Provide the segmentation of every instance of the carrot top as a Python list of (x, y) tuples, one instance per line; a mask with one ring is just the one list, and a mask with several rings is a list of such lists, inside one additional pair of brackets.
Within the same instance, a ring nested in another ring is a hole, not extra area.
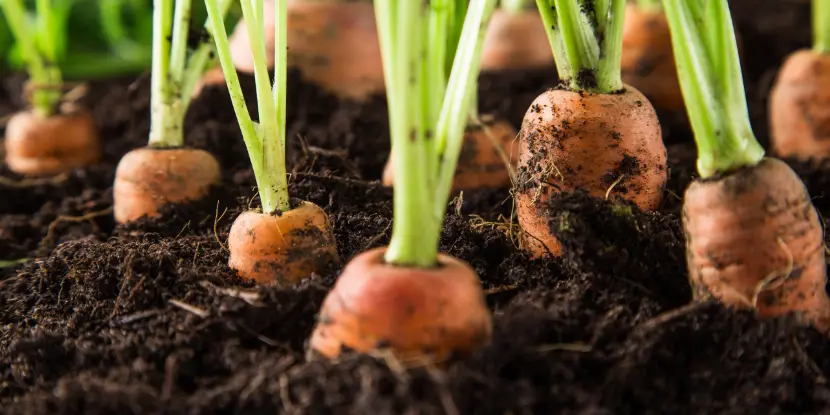
[(518, 13), (526, 10), (533, 6), (534, 0), (500, 0), (499, 7), (502, 9), (512, 13)]
[(451, 186), (466, 127), (474, 101), (485, 27), (496, 5), (496, 0), (472, 0), (467, 7), (467, 0), (376, 0), (375, 7), (389, 107), (390, 129), (395, 172), (394, 220), (391, 242), (384, 258), (390, 263), (403, 266), (431, 267), (436, 265), (439, 238)]
[(670, 29), (680, 83), (698, 149), (697, 167), (701, 177), (706, 178), (732, 171), (743, 166), (755, 165), (764, 157), (764, 150), (756, 140), (750, 124), (738, 52), (731, 18), (727, 0), (664, 0), (664, 7)]
[(250, 115), (233, 62), (228, 38), (218, 0), (205, 0), (217, 53), (228, 87), (234, 109), (253, 168), (264, 213), (290, 210), (285, 157), (286, 92), (287, 80), (287, 1), (279, 1), (274, 9), (275, 73), (273, 86), (269, 77), (265, 41), (265, 18), (263, 10), (263, 0), (240, 0), (253, 58), (259, 123), (254, 122)]
[[(153, 17), (153, 58), (151, 70), (151, 120), (149, 145), (155, 147), (181, 147), (184, 143), (183, 129), (184, 118), (196, 85), (205, 70), (210, 67), (213, 46), (206, 39), (200, 39), (196, 46), (187, 44), (190, 25), (192, 0), (154, 0)], [(222, 4), (220, 8), (222, 14), (228, 11), (230, 0), (220, 0)], [(190, 46), (192, 51), (189, 57), (187, 53)]]
[(625, 8), (625, 0), (536, 0), (538, 8), (544, 22), (556, 63), (560, 78), (568, 82), (572, 90), (602, 93), (612, 93), (622, 89), (621, 66), (622, 37)]
[(649, 10), (661, 10), (661, 0), (636, 0), (635, 4), (636, 4), (638, 8)]
[(826, 0), (813, 0), (812, 4), (814, 48), (818, 53), (830, 53), (830, 3)]

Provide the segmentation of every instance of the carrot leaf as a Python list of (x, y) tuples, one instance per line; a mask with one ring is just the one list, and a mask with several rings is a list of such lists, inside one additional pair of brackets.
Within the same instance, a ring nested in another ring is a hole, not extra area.
[(750, 123), (736, 42), (727, 0), (662, 0), (669, 24), (680, 83), (698, 149), (697, 169), (704, 179), (745, 166), (755, 164), (763, 158), (765, 152), (754, 136)]
[(622, 89), (621, 68), (622, 32), (624, 20), (625, 0), (595, 0), (588, 2), (580, 0), (535, 0), (545, 25), (560, 77), (569, 83), (572, 90), (602, 93), (612, 93)]
[(814, 48), (818, 53), (830, 53), (830, 3), (826, 0), (813, 0), (812, 5), (813, 26)]
[(253, 58), (259, 123), (252, 121), (233, 62), (228, 38), (223, 17), (224, 13), (215, 0), (204, 0), (208, 13), (209, 24), (234, 109), (253, 169), (264, 214), (290, 210), (287, 176), (285, 161), (285, 142), (287, 67), (287, 1), (274, 1), (275, 77), (273, 86), (269, 76), (265, 41), (265, 18), (263, 0), (240, 0)]

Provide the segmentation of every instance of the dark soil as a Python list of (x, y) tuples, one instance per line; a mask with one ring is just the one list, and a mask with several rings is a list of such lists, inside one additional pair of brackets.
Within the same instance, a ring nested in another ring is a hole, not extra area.
[[(564, 259), (530, 261), (514, 244), (510, 194), (506, 188), (464, 194), (450, 205), (440, 249), (471, 263), (481, 277), (496, 320), (493, 344), (443, 370), (427, 367), (401, 372), (392, 360), (352, 355), (338, 363), (304, 362), (304, 345), (319, 306), (342, 266), (335, 264), (296, 288), (254, 288), (234, 282), (223, 244), (234, 217), (254, 201), (254, 181), (226, 92), (210, 88), (194, 103), (186, 124), (188, 144), (212, 151), (224, 166), (223, 182), (205, 202), (166, 209), (164, 218), (116, 227), (110, 213), (113, 170), (122, 154), (145, 143), (148, 126), (149, 84), (146, 78), (93, 84), (85, 100), (92, 109), (106, 143), (104, 162), (46, 182), (25, 181), (3, 169), (0, 173), (0, 260), (30, 259), (22, 265), (0, 269), (0, 403), (6, 413), (368, 413), (524, 414), (529, 413), (609, 414), (680, 413), (830, 413), (830, 342), (813, 330), (796, 326), (789, 317), (761, 322), (750, 313), (729, 311), (714, 304), (689, 304), (681, 226), (677, 216), (684, 188), (694, 176), (694, 148), (683, 122), (664, 119), (672, 174), (662, 211), (653, 214), (572, 194), (551, 204), (563, 226)], [(388, 243), (392, 211), (391, 192), (377, 185), (389, 149), (385, 103), (379, 98), (365, 105), (340, 102), (291, 74), (289, 116), (291, 187), (294, 196), (322, 205), (334, 223), (339, 253), (346, 261), (361, 250)], [(766, 143), (765, 97), (778, 65), (787, 53), (810, 42), (807, 1), (734, 0), (732, 9), (744, 40), (747, 89), (755, 132)], [(482, 76), (481, 112), (497, 112), (517, 124), (537, 92), (555, 83), (554, 70)], [(830, 170), (792, 163), (807, 184), (822, 215), (830, 215), (830, 204), (824, 194), (830, 179)], [(19, 107), (17, 77), (0, 90), (0, 110), (4, 115)]]

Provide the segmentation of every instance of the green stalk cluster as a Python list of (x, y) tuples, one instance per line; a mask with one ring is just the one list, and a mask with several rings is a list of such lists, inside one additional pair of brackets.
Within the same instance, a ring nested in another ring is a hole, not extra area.
[(385, 257), (387, 262), (400, 266), (431, 267), (436, 265), (439, 238), (453, 178), (465, 131), (474, 102), (486, 24), (496, 6), (496, 0), (473, 0), (467, 6), (467, 0), (433, 0), (429, 2), (406, 0), (376, 0), (375, 7), (386, 83), (395, 177), (394, 218), (391, 242)]
[[(153, 21), (153, 58), (151, 72), (151, 124), (149, 142), (149, 146), (166, 148), (179, 147), (184, 146), (183, 126), (185, 114), (190, 104), (196, 85), (211, 62), (212, 45), (206, 40), (200, 40), (197, 45), (188, 45), (188, 38), (193, 0), (154, 0)], [(226, 14), (231, 0), (218, 0), (217, 13)], [(192, 52), (188, 55), (188, 48), (192, 46)]]
[(827, 0), (813, 0), (812, 5), (813, 26), (814, 48), (815, 51), (823, 54), (830, 53), (830, 2)]
[(22, 0), (1, 0), (0, 4), (10, 30), (18, 45), (22, 58), (26, 65), (32, 90), (31, 104), (35, 112), (41, 116), (47, 117), (56, 113), (62, 98), (63, 81), (61, 71), (56, 64), (65, 47), (66, 29), (66, 17), (72, 1), (63, 2), (55, 6), (51, 0), (37, 0), (35, 20), (31, 22)]
[(730, 13), (727, 0), (664, 0), (663, 6), (669, 23), (680, 83), (698, 149), (697, 168), (703, 179), (732, 171), (738, 168), (757, 164), (764, 157), (764, 150), (756, 140), (750, 124), (738, 52)]
[(593, 0), (589, 2), (582, 0), (535, 0), (545, 25), (560, 77), (569, 82), (570, 88), (575, 91), (586, 91), (600, 93), (613, 93), (622, 89), (621, 70), (622, 37), (625, 9), (625, 0)]
[(243, 16), (247, 30), (254, 62), (254, 73), (258, 106), (259, 124), (253, 121), (248, 110), (236, 71), (233, 64), (228, 37), (224, 29), (223, 13), (215, 0), (205, 0), (216, 49), (229, 91), (235, 112), (249, 155), (257, 183), (264, 213), (290, 210), (285, 161), (285, 143), (287, 68), (287, 1), (278, 1), (275, 10), (275, 78), (273, 86), (269, 77), (266, 57), (264, 23), (263, 0), (241, 0)]

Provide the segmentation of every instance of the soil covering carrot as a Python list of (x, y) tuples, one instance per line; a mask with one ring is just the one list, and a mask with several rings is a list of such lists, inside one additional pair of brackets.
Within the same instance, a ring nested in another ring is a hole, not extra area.
[(683, 96), (678, 82), (668, 23), (659, 0), (637, 0), (626, 5), (626, 14), (623, 32), (622, 63), (622, 78), (624, 82), (638, 89), (659, 109), (671, 111), (684, 111)]
[[(202, 150), (185, 147), (182, 125), (196, 85), (209, 63), (213, 50), (209, 42), (201, 40), (188, 57), (188, 37), (191, 15), (191, 0), (154, 0), (153, 55), (151, 86), (151, 122), (149, 143), (146, 147), (134, 150), (124, 156), (117, 167), (113, 191), (115, 220), (120, 223), (130, 222), (146, 216), (158, 216), (160, 208), (165, 205), (195, 201), (207, 195), (211, 187), (220, 180), (219, 164), (213, 156)], [(222, 0), (221, 10), (223, 14), (228, 8), (231, 0)]]
[[(288, 65), (299, 69), (305, 78), (343, 99), (364, 100), (375, 94), (381, 94), (384, 89), (383, 71), (372, 4), (372, 0), (288, 0)], [(254, 61), (249, 46), (248, 33), (244, 19), (236, 27), (230, 39), (231, 52), (236, 70), (246, 73), (254, 73)], [(268, 50), (265, 57), (270, 68), (274, 63), (272, 28), (274, 24), (271, 18), (275, 0), (266, 0), (264, 4), (265, 45)], [(205, 83), (222, 83), (222, 70), (217, 68), (206, 76)]]
[(793, 157), (804, 160), (813, 160), (819, 162), (830, 158), (830, 3), (825, 0), (814, 0), (812, 4), (814, 41), (813, 48), (797, 51), (790, 56), (781, 68), (769, 98), (769, 115), (771, 142), (775, 154), (784, 157)]
[[(285, 162), (285, 144), (287, 61), (286, 57), (287, 11), (286, 2), (281, 1), (271, 11), (273, 16), (265, 18), (263, 1), (240, 0), (253, 56), (260, 124), (252, 121), (237, 75), (233, 69), (233, 57), (217, 0), (205, 0), (221, 66), (227, 75), (226, 80), (234, 108), (249, 154), (262, 203), (262, 211), (247, 211), (237, 217), (232, 226), (228, 241), (230, 256), (229, 265), (241, 278), (253, 280), (260, 284), (295, 284), (330, 263), (339, 261), (331, 223), (323, 209), (309, 202), (290, 203)], [(265, 42), (266, 19), (277, 23), (270, 28), (274, 39), (275, 77), (273, 86), (269, 78)]]
[(731, 307), (754, 308), (760, 317), (772, 317), (792, 312), (822, 331), (830, 330), (830, 302), (825, 291), (826, 279), (823, 230), (805, 187), (795, 173), (784, 163), (776, 159), (766, 158), (750, 127), (737, 49), (727, 0), (686, 1), (682, 0), (666, 0), (664, 4), (671, 29), (679, 76), (698, 148), (698, 170), (702, 178), (691, 184), (684, 195), (683, 223), (686, 234), (688, 269), (696, 300), (715, 299)]
[(548, 41), (541, 18), (533, 0), (500, 0), (500, 6), (494, 13), (488, 28), (482, 56), (482, 71), (498, 71), (548, 67), (554, 64), (553, 56), (548, 45)]
[(547, 201), (556, 193), (580, 190), (598, 198), (630, 200), (646, 211), (658, 208), (663, 196), (663, 187), (667, 179), (666, 150), (662, 140), (660, 126), (654, 110), (647, 99), (635, 88), (623, 84), (620, 73), (620, 57), (625, 0), (597, 0), (590, 3), (591, 7), (581, 7), (581, 2), (574, 0), (539, 0), (538, 5), (546, 26), (563, 86), (545, 92), (537, 98), (526, 113), (520, 133), (519, 160), (515, 190), (518, 220), (523, 232), (522, 239), (524, 247), (535, 257), (561, 254), (561, 246), (552, 233)]
[[(478, 0), (471, 2), (465, 15), (459, 12), (467, 7), (467, 0), (433, 0), (429, 2), (402, 0), (379, 0), (375, 3), (384, 62), (396, 177), (392, 239), (390, 245), (359, 254), (346, 267), (322, 305), (318, 321), (309, 342), (310, 356), (337, 357), (346, 349), (364, 353), (387, 348), (405, 364), (443, 361), (455, 355), (463, 355), (487, 343), (491, 336), (492, 324), (479, 281), (472, 268), (464, 262), (438, 253), (438, 242), (469, 112), (472, 108), (486, 23), (495, 8), (495, 0)], [(443, 77), (438, 75), (451, 60), (452, 67), (447, 88), (440, 87)], [(449, 41), (449, 32), (461, 27), (462, 17), (464, 26), (456, 46)]]
[(0, 5), (10, 30), (18, 44), (29, 74), (27, 89), (30, 93), (30, 109), (14, 114), (8, 122), (4, 144), (5, 148), (5, 160), (10, 170), (22, 174), (36, 176), (48, 176), (91, 164), (99, 160), (101, 153), (98, 131), (89, 112), (72, 103), (63, 103), (64, 89), (62, 74), (56, 63), (59, 54), (57, 37), (66, 35), (54, 24), (57, 7), (50, 1), (37, 1), (36, 6), (36, 20), (31, 23), (21, 0), (3, 0)]

